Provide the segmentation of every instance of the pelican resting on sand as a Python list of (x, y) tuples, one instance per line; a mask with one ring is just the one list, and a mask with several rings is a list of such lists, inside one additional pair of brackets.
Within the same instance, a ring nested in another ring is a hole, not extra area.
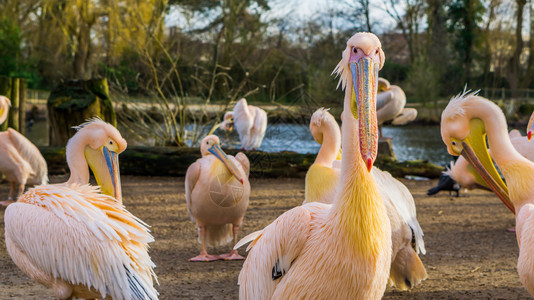
[(242, 149), (249, 150), (257, 149), (260, 147), (266, 131), (267, 125), (267, 116), (265, 111), (256, 106), (248, 105), (246, 99), (242, 98), (236, 104), (233, 111), (225, 113), (223, 121), (220, 125), (220, 128), (224, 130), (231, 130), (233, 125), (238, 133), (241, 143)]
[[(515, 149), (507, 132), (507, 125), (505, 117), (500, 108), (492, 102), (473, 93), (464, 92), (452, 99), (442, 114), (441, 123), (441, 132), (443, 141), (447, 146), (448, 152), (452, 155), (463, 155), (477, 171), (490, 187), (516, 216), (516, 232), (519, 249), (519, 255), (517, 267), (521, 282), (531, 296), (534, 296), (534, 241), (534, 180), (534, 163), (523, 156)], [(501, 179), (492, 162), (496, 163), (506, 180), (506, 186)], [(493, 162), (486, 146), (486, 133)]]
[[(118, 163), (118, 156), (126, 147), (126, 142), (115, 127), (99, 119), (93, 119), (77, 127), (78, 131), (69, 141), (66, 148), (66, 157), (71, 173), (69, 180), (63, 184), (43, 185), (31, 189), (21, 196), (17, 202), (8, 206), (5, 212), (5, 234), (7, 250), (15, 264), (29, 277), (53, 290), (54, 294), (58, 299), (85, 298), (139, 299), (158, 299), (158, 294), (152, 285), (156, 276), (153, 271), (154, 265), (148, 254), (148, 243), (153, 241), (146, 224), (127, 211), (122, 204)], [(88, 166), (92, 169), (99, 187), (89, 185), (89, 174)]]
[(222, 245), (234, 240), (232, 245), (236, 245), (238, 229), (241, 225), (248, 206), (250, 193), (249, 172), (249, 161), (245, 154), (239, 153), (234, 157), (223, 152), (219, 145), (219, 138), (213, 134), (204, 138), (201, 143), (201, 151), (202, 157), (190, 166), (186, 173), (185, 184), (186, 200), (191, 219), (197, 224), (201, 246), (201, 253), (197, 256), (190, 259), (190, 261), (211, 261), (219, 259), (230, 260), (239, 260), (244, 259), (234, 248), (230, 253), (217, 256), (208, 254), (205, 247)]
[(379, 128), (380, 138), (382, 138), (382, 125), (384, 122), (391, 121), (393, 125), (404, 125), (414, 120), (417, 116), (417, 110), (413, 108), (405, 108), (406, 102), (406, 97), (404, 91), (398, 86), (394, 85), (390, 85), (389, 81), (383, 78), (379, 78), (378, 84), (377, 107), (377, 117)]
[(344, 128), (342, 136), (342, 163), (339, 188), (331, 205), (320, 203), (309, 203), (292, 209), (284, 213), (262, 231), (250, 234), (237, 244), (236, 248), (249, 241), (251, 250), (239, 275), (240, 299), (379, 299), (383, 296), (388, 280), (392, 253), (391, 230), (385, 206), (374, 178), (370, 172), (377, 154), (378, 136), (376, 116), (376, 101), (378, 70), (383, 66), (385, 59), (380, 42), (373, 33), (358, 33), (349, 39), (341, 61), (334, 72), (341, 77), (340, 83), (345, 90), (344, 107)]
[[(35, 145), (34, 145), (25, 137), (14, 129), (8, 128), (8, 130), (0, 133), (0, 173), (4, 174), (10, 183), (10, 192), (7, 201), (0, 201), (0, 205), (6, 206), (14, 202), (23, 192), (26, 184), (35, 185), (47, 184), (48, 180), (48, 176), (47, 165), (45, 160)], [(0, 96), (0, 126), (6, 120), (10, 104), (9, 98)]]
[[(423, 232), (417, 220), (415, 202), (410, 192), (403, 184), (388, 173), (373, 166), (371, 173), (378, 185), (379, 190), (386, 207), (392, 230), (392, 261), (390, 273), (390, 284), (401, 290), (406, 290), (414, 287), (428, 277), (425, 268), (417, 253), (427, 253), (424, 247)], [(314, 138), (321, 146), (315, 162), (310, 167), (306, 175), (305, 196), (304, 204), (312, 202), (320, 202), (328, 204), (334, 199), (340, 175), (340, 162), (335, 160), (341, 144), (341, 135), (339, 127), (333, 116), (326, 109), (319, 109), (311, 116), (310, 129)]]

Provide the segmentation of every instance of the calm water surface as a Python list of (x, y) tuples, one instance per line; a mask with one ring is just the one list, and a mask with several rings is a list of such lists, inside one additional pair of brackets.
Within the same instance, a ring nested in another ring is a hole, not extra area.
[[(400, 161), (409, 160), (426, 160), (439, 165), (445, 165), (451, 160), (441, 139), (439, 126), (435, 125), (431, 126), (418, 126), (411, 125), (398, 127), (391, 126), (382, 128), (384, 136), (392, 138), (394, 151), (397, 157)], [(293, 151), (300, 153), (317, 153), (320, 147), (313, 139), (310, 133), (307, 125), (289, 124), (273, 124), (268, 126), (265, 137), (259, 150), (268, 152)], [(35, 123), (32, 127), (27, 129), (28, 138), (37, 145), (48, 145), (48, 133), (47, 126), (45, 121), (40, 121)], [(218, 129), (215, 133), (219, 136), (225, 147), (234, 148), (240, 148), (238, 137), (234, 130), (230, 135)], [(118, 127), (129, 145), (134, 145), (139, 144), (134, 136), (127, 130)]]

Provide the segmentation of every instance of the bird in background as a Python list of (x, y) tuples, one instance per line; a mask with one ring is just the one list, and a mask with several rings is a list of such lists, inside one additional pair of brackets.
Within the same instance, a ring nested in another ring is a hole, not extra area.
[[(413, 197), (405, 185), (387, 173), (373, 166), (371, 173), (378, 185), (379, 190), (386, 207), (392, 230), (392, 261), (390, 273), (390, 284), (401, 290), (406, 290), (414, 287), (428, 277), (425, 268), (418, 255), (420, 253), (426, 254), (423, 237), (423, 232), (417, 220), (415, 203)], [(310, 130), (314, 138), (321, 146), (315, 161), (310, 167), (306, 175), (305, 186), (305, 199), (303, 203), (319, 202), (329, 204), (333, 201), (340, 178), (340, 161), (336, 160), (341, 144), (341, 131), (333, 116), (326, 109), (320, 108), (312, 115), (310, 123)]]
[[(21, 134), (12, 128), (8, 128), (7, 131), (0, 132), (0, 173), (4, 174), (6, 178), (10, 183), (10, 189), (8, 197), (6, 201), (0, 201), (0, 206), (6, 206), (13, 203), (24, 191), (25, 185), (40, 185), (48, 183), (48, 172), (46, 162), (37, 147)], [(0, 125), (6, 121), (10, 105), (10, 100), (4, 96), (0, 96)]]
[(388, 121), (392, 121), (392, 125), (404, 125), (416, 119), (417, 115), (417, 110), (414, 108), (405, 108), (406, 102), (406, 96), (403, 90), (399, 86), (390, 84), (389, 81), (383, 78), (379, 78), (378, 83), (377, 108), (377, 119), (378, 121), (380, 138), (382, 138), (382, 124)]
[(230, 253), (219, 255), (209, 255), (206, 250), (206, 246), (217, 246), (226, 244), (233, 240), (233, 245), (237, 244), (237, 234), (242, 222), (249, 203), (250, 190), (249, 175), (249, 161), (245, 154), (240, 152), (235, 157), (224, 153), (220, 146), (219, 138), (214, 135), (209, 135), (202, 140), (200, 145), (201, 157), (187, 169), (185, 180), (186, 201), (192, 221), (196, 223), (199, 235), (198, 239), (201, 244), (201, 251), (199, 255), (190, 259), (190, 261), (211, 261), (220, 259), (229, 260), (240, 260), (245, 259), (233, 248)]
[[(67, 182), (59, 184), (43, 185), (30, 189), (15, 203), (8, 206), (5, 212), (5, 234), (7, 250), (13, 261), (28, 277), (53, 290), (54, 296), (59, 299), (70, 299), (74, 297), (90, 299), (96, 298), (129, 299), (144, 300), (158, 298), (158, 293), (153, 286), (156, 276), (153, 270), (155, 266), (148, 253), (148, 243), (154, 241), (145, 223), (126, 210), (122, 204), (118, 158), (118, 154), (125, 150), (126, 142), (115, 127), (99, 119), (92, 119), (76, 128), (77, 132), (68, 142), (66, 149), (66, 158), (71, 174)], [(89, 186), (89, 166), (92, 171), (99, 186)]]
[(340, 82), (345, 91), (344, 106), (344, 130), (342, 136), (342, 162), (339, 187), (332, 205), (320, 203), (310, 203), (296, 207), (286, 212), (261, 231), (250, 234), (238, 243), (235, 248), (239, 247), (248, 242), (250, 251), (238, 278), (240, 299), (379, 299), (383, 296), (388, 280), (391, 261), (391, 229), (385, 206), (374, 178), (370, 172), (377, 154), (378, 136), (376, 116), (376, 101), (378, 70), (383, 66), (385, 58), (380, 42), (373, 33), (358, 33), (349, 39), (342, 58), (334, 72), (341, 77)]
[[(515, 149), (507, 132), (507, 123), (503, 112), (496, 104), (473, 93), (464, 92), (453, 98), (443, 112), (441, 119), (441, 131), (442, 139), (451, 155), (461, 155), (465, 157), (509, 209), (516, 215), (516, 234), (519, 247), (519, 254), (517, 266), (519, 277), (523, 285), (530, 295), (534, 297), (534, 242), (532, 238), (534, 234), (534, 163), (522, 155)], [(505, 185), (495, 168), (493, 160), (498, 167), (506, 181)], [(491, 158), (487, 149), (486, 136), (491, 152)]]
[(255, 150), (259, 148), (265, 135), (267, 124), (267, 116), (264, 110), (256, 106), (248, 105), (246, 99), (242, 97), (236, 104), (233, 111), (226, 112), (224, 116), (223, 121), (220, 125), (220, 128), (227, 131), (231, 131), (235, 127), (240, 139), (242, 149), (247, 150)]

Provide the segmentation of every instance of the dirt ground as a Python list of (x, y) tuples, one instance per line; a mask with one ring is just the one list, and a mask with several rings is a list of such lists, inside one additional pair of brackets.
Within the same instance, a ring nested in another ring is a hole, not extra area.
[[(410, 292), (396, 292), (389, 287), (383, 299), (523, 299), (528, 297), (519, 280), (516, 270), (518, 250), (515, 234), (505, 230), (515, 224), (513, 216), (495, 196), (485, 191), (472, 191), (467, 194), (462, 193), (460, 198), (452, 198), (443, 192), (435, 196), (426, 196), (426, 190), (435, 185), (436, 181), (415, 181), (403, 180), (414, 196), (417, 206), (418, 219), (425, 233), (425, 242), (427, 253), (422, 259), (427, 269), (429, 278)], [(238, 299), (237, 277), (243, 262), (231, 262), (191, 263), (186, 261), (199, 253), (196, 228), (189, 218), (185, 202), (183, 178), (147, 177), (122, 176), (124, 203), (129, 210), (150, 225), (156, 240), (151, 246), (150, 254), (157, 266), (156, 270), (159, 280), (160, 299)], [(264, 227), (285, 211), (301, 203), (304, 195), (304, 179), (257, 179), (251, 181), (252, 191), (249, 208), (239, 237)], [(5, 248), (3, 212), (0, 218), (0, 299), (52, 299), (51, 291), (30, 280), (13, 264)], [(232, 247), (228, 246), (208, 250), (209, 254), (227, 253)], [(8, 183), (0, 184), (0, 197), (4, 198), (8, 191)], [(63, 182), (66, 178), (52, 177), (52, 182)]]

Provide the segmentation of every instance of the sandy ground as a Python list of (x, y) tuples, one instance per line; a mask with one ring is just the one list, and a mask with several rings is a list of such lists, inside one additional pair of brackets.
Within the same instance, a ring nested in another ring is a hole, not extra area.
[[(460, 198), (450, 198), (446, 192), (430, 197), (426, 195), (426, 190), (434, 185), (435, 181), (413, 181), (403, 180), (415, 197), (419, 221), (425, 233), (426, 254), (422, 259), (427, 269), (429, 278), (411, 292), (398, 292), (389, 288), (383, 299), (528, 299), (528, 294), (522, 287), (516, 271), (518, 250), (515, 234), (505, 230), (515, 224), (513, 216), (495, 196), (485, 191), (478, 191), (462, 194)], [(157, 266), (156, 272), (159, 278), (160, 299), (237, 299), (238, 292), (237, 277), (243, 262), (189, 263), (187, 259), (198, 254), (199, 246), (196, 240), (196, 228), (189, 218), (185, 202), (183, 178), (165, 178), (124, 176), (122, 180), (125, 206), (151, 226), (156, 240), (151, 246), (150, 253)], [(252, 192), (249, 207), (240, 236), (262, 228), (274, 220), (278, 215), (302, 202), (304, 193), (304, 179), (256, 179), (251, 182)], [(30, 280), (13, 264), (5, 249), (3, 212), (0, 217), (0, 299), (52, 299), (51, 291)], [(213, 254), (225, 253), (231, 250), (229, 246), (207, 250)], [(8, 194), (8, 183), (0, 184), (0, 198)], [(65, 178), (53, 177), (52, 182), (63, 182)]]

